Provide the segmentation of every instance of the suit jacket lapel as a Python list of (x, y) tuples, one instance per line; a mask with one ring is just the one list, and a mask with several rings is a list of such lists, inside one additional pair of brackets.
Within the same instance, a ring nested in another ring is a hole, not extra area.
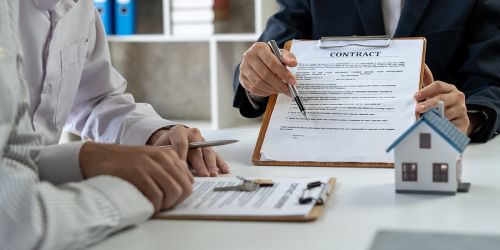
[(381, 0), (356, 0), (355, 2), (361, 21), (364, 30), (366, 35), (385, 35), (385, 30), (384, 23), (382, 11)]
[(397, 28), (395, 33), (395, 37), (405, 37), (412, 36), (415, 29), (426, 9), (431, 0), (405, 0), (405, 2)]

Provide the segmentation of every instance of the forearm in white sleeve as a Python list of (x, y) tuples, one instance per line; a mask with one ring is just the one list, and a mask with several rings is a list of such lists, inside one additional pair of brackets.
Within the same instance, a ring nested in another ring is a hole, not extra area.
[(144, 145), (152, 134), (157, 130), (163, 127), (176, 125), (172, 122), (161, 118), (150, 104), (136, 103), (131, 94), (125, 94), (127, 84), (125, 79), (118, 73), (111, 63), (109, 49), (106, 36), (100, 19), (95, 11), (90, 22), (87, 58), (72, 110), (65, 126), (66, 130), (80, 135), (85, 139), (91, 139), (98, 142), (116, 143), (134, 145)]
[(0, 218), (0, 242), (2, 242), (2, 249), (82, 249), (101, 240), (110, 234), (125, 227), (147, 220), (153, 213), (153, 206), (136, 188), (127, 182), (114, 177), (104, 176), (98, 177), (81, 182), (57, 187), (46, 182), (38, 182), (36, 175), (31, 169), (21, 166), (5, 166), (6, 162), (2, 160), (0, 168)]

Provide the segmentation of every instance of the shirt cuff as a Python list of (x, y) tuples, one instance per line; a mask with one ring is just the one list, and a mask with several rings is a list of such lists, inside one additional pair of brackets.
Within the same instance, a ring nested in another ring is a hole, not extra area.
[(98, 190), (110, 200), (114, 204), (121, 215), (120, 224), (118, 227), (123, 227), (132, 225), (148, 220), (154, 213), (154, 208), (151, 202), (134, 186), (125, 180), (111, 176), (99, 176), (86, 180), (84, 183)]
[(123, 134), (120, 140), (120, 144), (133, 145), (145, 145), (148, 140), (153, 133), (159, 129), (177, 124), (171, 121), (156, 117), (144, 117), (139, 119), (125, 127)]
[(81, 141), (82, 142), (77, 142), (55, 145), (38, 147), (32, 150), (32, 155), (35, 154), (33, 158), (38, 166), (40, 179), (51, 183), (55, 185), (63, 184), (69, 182), (75, 182), (83, 180), (83, 176), (81, 171), (79, 159), (80, 149), (85, 142)]
[(259, 110), (260, 108), (260, 107), (265, 100), (267, 98), (263, 97), (255, 96), (251, 94), (247, 91), (245, 90), (246, 95), (250, 103), (254, 109)]

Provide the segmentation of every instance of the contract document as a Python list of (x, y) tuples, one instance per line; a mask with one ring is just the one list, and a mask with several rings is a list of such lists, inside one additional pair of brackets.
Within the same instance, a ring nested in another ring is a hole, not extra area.
[[(178, 217), (185, 218), (193, 217), (202, 218), (253, 218), (272, 217), (276, 218), (281, 217), (304, 217), (308, 215), (316, 204), (313, 202), (306, 204), (299, 204), (299, 200), (304, 189), (309, 183), (319, 181), (326, 184), (329, 183), (330, 178), (326, 177), (310, 178), (272, 178), (274, 185), (271, 187), (261, 187), (257, 190), (252, 192), (240, 191), (214, 191), (214, 188), (221, 187), (238, 185), (242, 181), (234, 177), (196, 177), (193, 189), (193, 193), (184, 201), (171, 210), (163, 212), (158, 216), (161, 218), (174, 218)], [(307, 196), (316, 197), (320, 194), (321, 188), (315, 188), (307, 192)]]
[[(284, 95), (279, 95), (274, 106), (260, 151), (262, 160), (283, 161), (386, 163), (393, 163), (393, 156), (384, 152), (387, 147), (416, 120), (414, 94), (419, 90), (425, 39), (391, 40), (389, 47), (373, 46), (373, 40), (368, 47), (358, 46), (336, 47), (335, 41), (329, 42), (332, 47), (320, 48), (317, 41), (293, 41), (291, 49), (298, 61), (298, 66), (289, 70), (297, 76), (297, 87), (310, 120), (304, 119), (293, 100)], [(381, 40), (384, 44), (388, 40)]]

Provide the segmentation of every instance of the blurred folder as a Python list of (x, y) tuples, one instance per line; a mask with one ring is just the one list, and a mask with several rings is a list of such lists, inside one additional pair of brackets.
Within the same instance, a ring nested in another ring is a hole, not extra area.
[(130, 35), (135, 33), (135, 27), (136, 17), (135, 13), (136, 1), (134, 0), (116, 0), (115, 7), (115, 33), (118, 35)]
[(104, 27), (107, 34), (113, 34), (113, 1), (111, 0), (94, 0), (94, 4), (101, 17), (102, 22)]

